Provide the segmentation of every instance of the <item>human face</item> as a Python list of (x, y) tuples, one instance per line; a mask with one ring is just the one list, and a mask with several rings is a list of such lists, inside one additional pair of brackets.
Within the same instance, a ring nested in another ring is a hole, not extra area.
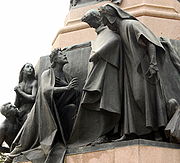
[(64, 64), (68, 63), (68, 61), (66, 55), (61, 53), (62, 52), (58, 52), (58, 54), (56, 58), (56, 62), (60, 64)]
[(24, 66), (23, 70), (23, 74), (24, 73), (28, 75), (32, 75), (34, 71), (33, 65), (29, 63), (28, 63)]
[(95, 29), (99, 27), (101, 24), (99, 19), (98, 21), (98, 16), (94, 15), (90, 12), (86, 13), (81, 19), (82, 21), (88, 23), (90, 27), (95, 28)]
[(8, 119), (13, 117), (15, 114), (15, 107), (10, 103), (6, 105), (4, 109), (4, 114), (3, 114), (7, 119), (8, 117)]

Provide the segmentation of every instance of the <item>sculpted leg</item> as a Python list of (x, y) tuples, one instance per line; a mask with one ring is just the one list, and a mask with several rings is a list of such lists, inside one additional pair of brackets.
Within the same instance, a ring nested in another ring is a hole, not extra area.
[(2, 146), (2, 145), (5, 140), (5, 132), (3, 128), (0, 128), (0, 152), (2, 153), (6, 153), (10, 152), (9, 148), (3, 147)]

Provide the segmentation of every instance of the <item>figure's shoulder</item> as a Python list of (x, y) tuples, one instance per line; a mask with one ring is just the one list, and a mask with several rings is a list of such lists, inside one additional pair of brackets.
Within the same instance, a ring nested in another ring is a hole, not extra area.
[(125, 28), (132, 28), (136, 29), (140, 26), (144, 26), (143, 25), (140, 21), (131, 19), (124, 19), (122, 22), (122, 27)]
[(107, 27), (106, 31), (110, 36), (111, 34), (111, 39), (112, 37), (114, 41), (121, 41), (121, 39), (120, 35), (108, 28)]
[(37, 79), (34, 79), (32, 83), (33, 86), (37, 86), (38, 84), (38, 83)]
[(51, 68), (49, 68), (43, 72), (41, 76), (41, 78), (45, 76), (51, 72), (52, 71)]

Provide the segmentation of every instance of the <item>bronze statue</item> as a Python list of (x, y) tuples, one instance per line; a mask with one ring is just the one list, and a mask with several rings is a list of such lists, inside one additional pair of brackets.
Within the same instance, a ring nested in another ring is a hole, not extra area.
[(154, 133), (154, 140), (162, 140), (164, 136), (161, 135), (162, 131), (159, 131), (161, 128), (166, 126), (167, 122), (166, 104), (166, 100), (164, 94), (162, 90), (161, 83), (159, 76), (157, 61), (157, 55), (163, 55), (164, 51), (164, 48), (159, 40), (150, 30), (134, 17), (130, 15), (116, 6), (112, 4), (108, 4), (103, 6), (99, 9), (101, 13), (104, 17), (104, 23), (108, 25), (108, 27), (119, 34), (123, 42), (124, 66), (124, 104), (123, 108), (124, 112), (122, 126), (121, 131), (121, 135), (127, 136), (134, 135), (138, 137), (149, 134)]
[[(13, 149), (9, 156), (5, 161), (6, 163), (11, 162), (14, 157), (18, 156), (23, 153), (24, 157), (29, 160), (34, 161), (44, 162), (55, 163), (60, 161), (66, 150), (66, 144), (70, 135), (76, 112), (77, 107), (77, 103), (78, 93), (75, 89), (77, 85), (77, 78), (72, 78), (62, 70), (65, 64), (69, 63), (66, 56), (61, 49), (56, 49), (52, 51), (50, 56), (51, 66), (48, 70), (44, 71), (41, 76), (39, 89), (35, 103), (28, 117), (15, 140), (12, 147)], [(58, 157), (53, 153), (58, 151), (59, 153)]]
[[(3, 105), (2, 105), (0, 109), (1, 114), (5, 116), (6, 118), (0, 125), (0, 152), (5, 153), (11, 152), (10, 151), (10, 149), (11, 145), (17, 134), (20, 129), (21, 125), (20, 125), (18, 117), (19, 117), (19, 113), (17, 108), (13, 105), (11, 103), (7, 103)], [(2, 147), (3, 142), (6, 142), (9, 147), (10, 148)]]
[(0, 136), (1, 142), (0, 140), (1, 146), (4, 140), (8, 145), (10, 147), (18, 132), (25, 121), (27, 117), (27, 114), (30, 112), (35, 100), (36, 95), (37, 91), (37, 81), (35, 78), (35, 72), (34, 68), (31, 63), (26, 63), (22, 68), (19, 75), (19, 82), (18, 86), (15, 87), (14, 90), (16, 93), (16, 99), (14, 105), (10, 103), (4, 104), (1, 108), (1, 112), (6, 118), (4, 122), (3, 122), (1, 126)]
[(37, 81), (35, 77), (35, 71), (33, 65), (29, 63), (26, 63), (22, 68), (19, 75), (19, 82), (18, 86), (15, 87), (14, 90), (16, 93), (16, 99), (14, 105), (18, 108), (19, 112), (19, 119), (21, 122), (22, 125), (25, 121), (27, 117), (27, 114), (30, 112), (33, 105), (35, 101), (37, 90)]
[(90, 27), (94, 28), (97, 34), (97, 38), (92, 44), (92, 49), (89, 61), (92, 66), (87, 77), (86, 82), (83, 89), (83, 94), (81, 100), (80, 106), (76, 121), (70, 142), (70, 143), (74, 143), (79, 145), (91, 143), (92, 144), (101, 143), (108, 140), (108, 135), (112, 131), (113, 134), (115, 132), (113, 131), (118, 124), (120, 117), (121, 113), (122, 93), (122, 74), (123, 76), (122, 67), (122, 53), (121, 40), (119, 36), (115, 33), (107, 28), (103, 23), (102, 18), (99, 12), (95, 10), (91, 10), (86, 13), (82, 19), (82, 21), (88, 23)]
[(178, 102), (174, 99), (170, 99), (168, 103), (168, 112), (169, 118), (170, 120), (165, 129), (166, 134), (169, 139), (170, 142), (176, 143), (180, 143), (180, 106)]
[(123, 137), (133, 136), (142, 138), (149, 135), (151, 139), (160, 140), (165, 140), (165, 136), (163, 131), (168, 121), (167, 117), (166, 106), (167, 102), (170, 97), (176, 97), (178, 102), (180, 101), (179, 96), (180, 89), (179, 85), (180, 81), (179, 75), (180, 71), (180, 57), (177, 51), (173, 47), (171, 43), (168, 39), (160, 39), (153, 34), (148, 28), (134, 17), (122, 10), (118, 6), (111, 4), (107, 4), (99, 8), (100, 11), (103, 16), (104, 23), (108, 25), (108, 27), (120, 35), (123, 43), (124, 71), (124, 103), (123, 110), (124, 114), (122, 115), (123, 119), (121, 130), (121, 135), (125, 135)]

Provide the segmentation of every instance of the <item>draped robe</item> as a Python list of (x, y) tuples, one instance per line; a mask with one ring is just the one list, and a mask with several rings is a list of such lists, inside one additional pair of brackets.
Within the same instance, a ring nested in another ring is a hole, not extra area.
[(44, 163), (42, 162), (51, 163), (51, 162), (56, 163), (63, 162), (64, 155), (66, 150), (66, 144), (67, 138), (65, 133), (63, 121), (68, 117), (62, 117), (62, 112), (64, 112), (64, 108), (68, 109), (69, 104), (76, 104), (76, 98), (78, 95), (75, 90), (71, 90), (60, 94), (54, 95), (53, 90), (54, 86), (65, 86), (70, 80), (69, 76), (65, 73), (65, 81), (60, 81), (55, 77), (53, 69), (50, 68), (42, 74), (41, 79), (40, 86), (37, 95), (35, 103), (28, 117), (20, 131), (17, 136), (13, 144), (14, 149), (9, 155), (13, 157), (20, 156), (14, 159), (17, 161), (20, 161), (17, 159), (23, 158), (31, 161), (34, 163)]
[[(179, 75), (180, 61), (180, 57), (179, 53), (175, 49), (179, 45), (177, 41), (174, 43), (175, 47), (172, 46), (171, 41), (162, 38), (160, 39), (153, 34), (148, 28), (134, 17), (130, 15), (116, 6), (112, 4), (106, 4), (110, 7), (107, 12), (111, 13), (111, 16), (106, 17), (111, 25), (115, 27), (117, 31), (121, 38), (123, 47), (124, 67), (124, 88), (123, 92), (124, 99), (123, 112), (121, 124), (121, 135), (130, 134), (145, 135), (150, 133), (153, 131), (158, 131), (162, 127), (164, 128), (168, 122), (166, 110), (166, 105), (167, 101), (171, 98), (176, 98), (177, 101), (179, 101), (180, 93), (180, 79)], [(150, 55), (147, 49), (147, 42), (148, 42), (154, 45), (156, 50), (155, 55), (157, 62), (158, 71), (157, 74), (150, 78), (148, 77), (146, 73), (148, 70), (150, 63)], [(114, 13), (114, 17), (112, 16)]]
[(121, 81), (122, 73), (122, 57), (121, 40), (119, 36), (112, 31), (105, 27), (100, 31), (99, 31), (96, 39), (93, 43), (92, 48), (92, 56), (94, 51), (99, 57), (98, 61), (94, 62), (88, 75), (85, 84), (79, 110), (77, 116), (71, 138), (69, 143), (73, 145), (82, 145), (87, 144), (92, 142), (98, 138), (105, 135), (112, 130), (113, 130), (118, 123), (121, 113), (122, 91), (122, 79)]

